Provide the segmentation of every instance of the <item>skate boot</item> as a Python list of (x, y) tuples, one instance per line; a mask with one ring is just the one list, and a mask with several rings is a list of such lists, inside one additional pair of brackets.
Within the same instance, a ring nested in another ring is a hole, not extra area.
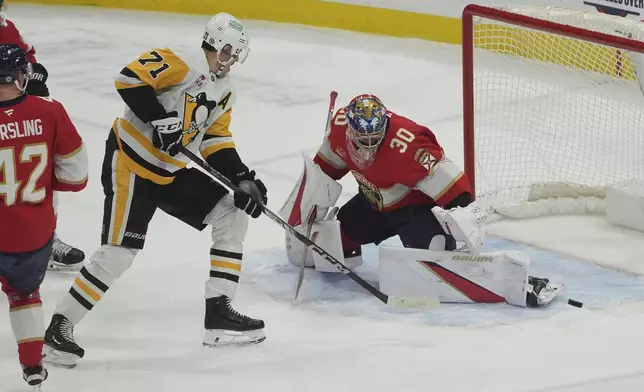
[(53, 364), (53, 365), (66, 368), (75, 368), (78, 360), (84, 356), (84, 349), (77, 345), (73, 337), (73, 324), (67, 318), (60, 314), (54, 314), (50, 324), (45, 334), (43, 351), (44, 357), (44, 362)]
[(254, 344), (263, 342), (266, 338), (263, 331), (264, 323), (262, 320), (253, 319), (239, 313), (232, 308), (230, 302), (230, 298), (226, 296), (218, 297), (206, 299), (206, 306), (204, 326), (206, 330), (203, 342), (204, 346), (213, 347), (240, 344)]
[(86, 258), (84, 252), (64, 242), (54, 233), (54, 237), (51, 257), (49, 262), (48, 269), (58, 271), (77, 271), (81, 269), (83, 265), (82, 261)]
[(48, 371), (42, 365), (31, 367), (23, 368), (23, 378), (29, 385), (33, 387), (33, 391), (41, 391), (40, 387), (42, 383), (46, 380), (48, 376)]

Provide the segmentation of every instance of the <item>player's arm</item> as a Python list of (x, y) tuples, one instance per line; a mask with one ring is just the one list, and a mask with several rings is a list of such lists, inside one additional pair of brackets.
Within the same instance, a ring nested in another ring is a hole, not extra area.
[(419, 190), (429, 196), (439, 206), (445, 208), (452, 208), (458, 206), (466, 206), (472, 202), (472, 191), (467, 177), (461, 168), (448, 158), (433, 133), (425, 127), (415, 125), (402, 124), (407, 128), (392, 127), (389, 131), (397, 133), (390, 141), (389, 147), (396, 149), (400, 152), (400, 165), (407, 168), (398, 171), (400, 176), (399, 182), (412, 188)]
[(410, 127), (412, 131), (404, 129), (397, 130), (396, 137), (391, 139), (390, 146), (398, 149), (413, 159), (409, 168), (401, 171), (405, 177), (402, 182), (426, 194), (433, 199), (437, 206), (433, 207), (432, 211), (445, 232), (453, 236), (456, 240), (465, 242), (471, 252), (477, 254), (482, 247), (485, 234), (481, 210), (472, 201), (472, 191), (467, 177), (463, 171), (446, 156), (442, 148), (431, 131), (424, 127), (417, 129)]
[(329, 129), (326, 133), (322, 143), (317, 152), (313, 160), (322, 170), (327, 175), (333, 179), (338, 180), (348, 173), (349, 169), (342, 158), (332, 150), (329, 138), (332, 132), (338, 132), (340, 127), (346, 127), (346, 121), (344, 115), (344, 110), (340, 109), (335, 115), (332, 121)]
[(256, 173), (245, 165), (237, 152), (230, 129), (232, 109), (228, 109), (206, 130), (204, 137), (200, 145), (200, 153), (207, 163), (228, 178), (236, 185), (254, 198), (252, 199), (243, 194), (235, 193), (235, 205), (239, 208), (247, 212), (251, 217), (255, 218), (259, 216), (261, 212), (260, 208), (254, 200), (260, 201), (265, 205), (267, 202), (267, 189), (261, 180), (255, 178)]
[(236, 149), (234, 141), (230, 129), (232, 109), (229, 109), (218, 118), (206, 131), (203, 139), (200, 145), (200, 152), (203, 158), (214, 168), (223, 174), (234, 183), (237, 184), (243, 179), (248, 176), (250, 172), (248, 168), (242, 161)]
[(172, 156), (177, 154), (181, 145), (182, 131), (182, 120), (178, 116), (176, 111), (168, 113), (157, 98), (157, 93), (172, 86), (181, 84), (189, 73), (190, 69), (185, 62), (169, 49), (155, 49), (145, 53), (129, 64), (120, 72), (115, 81), (115, 87), (125, 103), (140, 120), (150, 124), (156, 133), (155, 137), (161, 150)]
[(85, 188), (88, 180), (88, 159), (86, 150), (83, 141), (64, 108), (61, 104), (54, 102), (57, 106), (56, 115), (56, 134), (54, 148), (54, 177), (52, 183), (52, 188), (56, 191), (69, 191), (76, 192)]
[(187, 64), (169, 49), (155, 49), (143, 54), (123, 68), (115, 80), (115, 87), (123, 100), (137, 117), (144, 122), (148, 122), (159, 119), (168, 117), (166, 111), (157, 98), (157, 92), (181, 83), (189, 73), (189, 68)]

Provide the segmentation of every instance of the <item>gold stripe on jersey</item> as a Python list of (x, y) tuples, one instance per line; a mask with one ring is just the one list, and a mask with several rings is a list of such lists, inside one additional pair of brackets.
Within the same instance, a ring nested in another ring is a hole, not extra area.
[(226, 148), (235, 148), (235, 144), (232, 138), (232, 134), (229, 128), (231, 121), (231, 113), (232, 109), (230, 109), (222, 114), (206, 131), (203, 140), (200, 145), (200, 151), (203, 158), (206, 159), (214, 153)]
[[(144, 149), (150, 154), (160, 161), (177, 167), (177, 169), (184, 168), (187, 164), (168, 155), (153, 146), (152, 142), (144, 136), (141, 132), (125, 119), (121, 118), (118, 122), (118, 128), (120, 128), (127, 132), (137, 143), (140, 147)], [(129, 146), (136, 150), (138, 146)], [(119, 132), (117, 128), (117, 137)]]
[(135, 60), (128, 64), (117, 78), (115, 84), (117, 89), (131, 88), (140, 86), (142, 82), (150, 86), (157, 91), (175, 85), (180, 84), (186, 77), (190, 70), (189, 66), (173, 52), (168, 48), (158, 48), (143, 54)]
[(120, 90), (134, 88), (145, 86), (147, 86), (147, 84), (142, 82), (133, 82), (135, 83), (128, 82), (124, 82), (120, 80), (116, 80), (115, 82), (115, 86), (117, 90)]
[[(187, 164), (168, 155), (155, 148), (150, 140), (145, 137), (142, 133), (126, 120), (121, 118), (115, 121), (113, 127), (119, 148), (124, 154), (123, 158), (127, 167), (134, 173), (139, 176), (161, 185), (165, 185), (170, 183), (174, 180), (174, 176), (170, 171), (160, 168), (154, 162), (150, 162), (149, 159), (155, 159), (156, 160), (173, 166), (175, 170), (185, 168)], [(131, 142), (124, 142), (121, 135), (119, 133), (119, 129), (123, 130), (127, 135)], [(148, 155), (148, 159), (143, 157)]]
[(130, 158), (127, 154), (123, 153), (123, 159), (127, 167), (135, 174), (140, 177), (151, 181), (157, 184), (162, 185), (166, 185), (172, 183), (174, 180), (174, 176), (163, 176), (156, 173), (146, 168), (140, 163), (136, 162), (134, 159)]
[(233, 135), (229, 129), (231, 122), (231, 117), (232, 109), (230, 109), (225, 112), (206, 130), (205, 135), (207, 136), (226, 137), (230, 137)]
[(221, 138), (217, 139), (208, 140), (205, 144), (203, 141), (200, 148), (201, 150), (201, 154), (204, 159), (206, 159), (211, 155), (223, 149), (228, 148), (235, 148), (235, 144), (231, 138)]

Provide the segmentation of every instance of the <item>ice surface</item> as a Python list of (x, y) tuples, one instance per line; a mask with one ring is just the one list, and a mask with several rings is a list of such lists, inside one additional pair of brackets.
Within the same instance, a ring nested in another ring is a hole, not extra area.
[[(252, 221), (245, 245), (246, 262), (235, 306), (244, 313), (265, 319), (268, 339), (260, 345), (242, 348), (202, 349), (203, 291), (209, 268), (210, 237), (159, 213), (153, 219), (144, 251), (139, 254), (134, 265), (111, 289), (94, 311), (76, 329), (76, 338), (87, 350), (86, 357), (76, 370), (51, 369), (48, 392), (305, 391), (393, 391), (520, 392), (553, 391), (641, 391), (644, 384), (644, 310), (642, 281), (638, 277), (616, 272), (614, 267), (641, 273), (642, 235), (587, 220), (565, 224), (565, 219), (498, 223), (493, 232), (514, 239), (515, 243), (493, 236), (488, 247), (522, 249), (533, 259), (535, 271), (567, 285), (562, 297), (547, 310), (526, 310), (508, 306), (452, 305), (430, 312), (389, 312), (343, 276), (323, 276), (308, 270), (300, 303), (291, 302), (297, 272), (283, 257), (283, 231), (265, 217)], [(234, 66), (240, 97), (234, 110), (232, 131), (241, 154), (269, 187), (269, 207), (278, 210), (302, 169), (301, 153), (313, 154), (322, 137), (328, 91), (340, 91), (339, 105), (362, 91), (379, 94), (391, 109), (432, 127), (453, 160), (462, 162), (460, 48), (413, 40), (393, 39), (326, 30), (252, 22), (253, 49), (246, 64)], [(125, 64), (152, 47), (167, 45), (197, 49), (207, 16), (185, 16), (101, 10), (97, 9), (10, 5), (9, 15), (38, 50), (37, 56), (49, 69), (52, 96), (64, 103), (85, 140), (90, 154), (90, 184), (85, 192), (61, 197), (59, 235), (90, 254), (99, 246), (102, 206), (100, 171), (104, 141), (112, 121), (124, 108), (113, 86), (113, 78)], [(24, 391), (7, 314), (0, 312), (0, 392)], [(58, 299), (69, 290), (74, 274), (49, 273), (42, 287), (45, 314), (49, 318)], [(365, 250), (367, 264), (358, 271), (376, 284), (374, 247)], [(341, 202), (356, 192), (356, 184), (346, 178)], [(568, 296), (587, 303), (581, 310), (564, 305)], [(588, 260), (611, 268), (598, 268)]]

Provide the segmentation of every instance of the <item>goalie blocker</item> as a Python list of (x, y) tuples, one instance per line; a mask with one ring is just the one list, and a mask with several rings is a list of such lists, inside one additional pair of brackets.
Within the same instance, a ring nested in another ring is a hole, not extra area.
[[(518, 306), (542, 306), (551, 302), (564, 286), (552, 284), (546, 279), (529, 277), (530, 263), (528, 257), (518, 252), (482, 252), (477, 255), (461, 252), (381, 246), (379, 253), (380, 291), (394, 297), (418, 297), (437, 298), (443, 303), (495, 303), (504, 302)], [(358, 254), (345, 255), (342, 246), (340, 222), (334, 218), (337, 211), (335, 206), (342, 189), (341, 184), (328, 177), (308, 156), (304, 156), (304, 169), (293, 190), (279, 213), (287, 222), (350, 268), (362, 265), (362, 257)], [(285, 241), (288, 260), (297, 267), (304, 261), (306, 267), (312, 267), (321, 272), (338, 273), (338, 269), (315, 252), (308, 251), (305, 258), (305, 246), (286, 231)]]

